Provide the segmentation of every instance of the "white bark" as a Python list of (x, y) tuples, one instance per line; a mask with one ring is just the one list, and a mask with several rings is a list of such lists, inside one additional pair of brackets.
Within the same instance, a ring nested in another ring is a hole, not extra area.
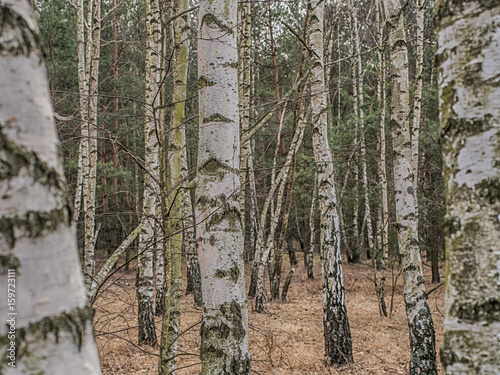
[(394, 189), (396, 208), (396, 226), (398, 234), (398, 243), (402, 261), (406, 310), (410, 334), (411, 357), (410, 362), (410, 374), (437, 374), (434, 327), (425, 291), (425, 282), (422, 272), (419, 246), (417, 237), (416, 218), (413, 181), (411, 167), (411, 144), (409, 119), (410, 113), (407, 48), (404, 27), (404, 17), (399, 0), (385, 0), (386, 17), (389, 28), (389, 37), (391, 52), (392, 95), (391, 108), (391, 121), (393, 133), (394, 171)]
[(314, 279), (313, 267), (314, 255), (314, 250), (316, 246), (316, 241), (317, 237), (316, 232), (317, 231), (316, 226), (316, 219), (315, 221), (317, 206), (317, 176), (315, 176), (313, 191), (313, 196), (312, 196), (310, 212), (309, 218), (310, 230), (310, 241), (309, 246), (306, 257), (307, 257), (307, 271), (308, 279)]
[(162, 46), (161, 35), (160, 16), (158, 0), (147, 0), (146, 5), (146, 25), (147, 29), (146, 52), (146, 70), (145, 125), (144, 129), (145, 145), (145, 164), (143, 207), (142, 213), (144, 226), (139, 237), (139, 247), (138, 268), (139, 266), (137, 295), (138, 297), (139, 343), (157, 346), (153, 312), (153, 251), (161, 242), (156, 237), (155, 232), (159, 227), (160, 223), (158, 210), (159, 206), (159, 197), (158, 197), (160, 173), (159, 153), (160, 149), (159, 138), (162, 133), (158, 108), (161, 103), (160, 89), (161, 55)]
[(387, 310), (385, 300), (385, 289), (386, 275), (388, 260), (388, 247), (389, 217), (388, 194), (388, 187), (386, 161), (386, 131), (385, 127), (386, 117), (386, 77), (385, 48), (383, 48), (383, 36), (381, 30), (380, 18), (382, 5), (381, 1), (377, 1), (376, 7), (377, 27), (377, 41), (379, 50), (377, 54), (379, 62), (380, 78), (377, 87), (377, 93), (378, 99), (381, 104), (380, 131), (380, 155), (379, 178), (381, 186), (382, 196), (382, 203), (379, 228), (381, 241), (380, 245), (381, 251), (381, 272), (380, 281), (378, 289), (379, 311), (382, 316), (387, 316)]
[(320, 209), (321, 237), (320, 243), (322, 258), (323, 290), (323, 316), (325, 344), (325, 362), (327, 366), (351, 362), (353, 361), (350, 329), (347, 315), (341, 263), (339, 222), (333, 165), (333, 159), (328, 142), (327, 125), (327, 100), (324, 78), (323, 44), (324, 32), (324, 1), (313, 0), (308, 3), (312, 10), (310, 29), (310, 46), (314, 52), (311, 85), (312, 124), (313, 146), (317, 170), (318, 186), (318, 197)]
[(196, 204), (197, 240), (202, 280), (202, 288), (204, 312), (201, 330), (201, 348), (202, 374), (250, 374), (250, 357), (248, 343), (248, 316), (244, 283), (243, 240), (239, 199), (239, 183), (240, 143), (238, 102), (237, 47), (237, 2), (228, 0), (201, 0), (199, 9), (198, 52), (199, 138)]
[(83, 267), (85, 284), (90, 294), (92, 279), (95, 272), (95, 266), (94, 253), (97, 234), (95, 230), (95, 198), (97, 163), (97, 122), (98, 82), (100, 51), (100, 0), (91, 0), (88, 5), (87, 22), (85, 22), (84, 1), (80, 0), (77, 3), (77, 33), (78, 55), (78, 74), (80, 101), (81, 135), (79, 146), (79, 155), (73, 219), (78, 220), (83, 200), (84, 218), (84, 262)]
[(355, 76), (356, 80), (355, 84), (357, 88), (355, 91), (357, 95), (355, 99), (357, 103), (358, 128), (360, 132), (360, 137), (361, 147), (360, 151), (361, 155), (361, 159), (362, 179), (364, 195), (364, 222), (366, 225), (368, 241), (368, 250), (367, 254), (371, 254), (373, 257), (373, 233), (371, 211), (369, 200), (369, 192), (367, 171), (366, 150), (366, 140), (365, 133), (366, 133), (364, 117), (364, 74), (362, 64), (362, 57), (360, 47), (360, 42), (357, 17), (357, 9), (351, 0), (353, 16), (354, 51), (356, 58), (356, 63), (354, 64), (356, 72)]
[[(60, 157), (43, 55), (38, 44), (40, 39), (30, 1), (1, 0), (0, 7), (2, 16), (0, 64), (0, 156), (0, 190), (2, 197), (0, 217), (0, 285), (6, 294), (9, 287), (15, 294), (14, 301), (1, 298), (0, 311), (2, 316), (15, 322), (15, 339), (11, 334), (10, 325), (3, 323), (0, 332), (0, 373), (5, 374), (34, 373), (57, 374), (101, 374), (99, 360), (92, 332), (92, 312), (86, 305), (86, 297), (77, 254), (75, 228), (71, 224), (72, 217)], [(13, 360), (8, 358), (13, 349), (15, 353)]]
[[(261, 212), (260, 222), (257, 238), (255, 257), (252, 271), (256, 276), (256, 289), (260, 289), (256, 295), (256, 312), (263, 312), (262, 299), (262, 295), (264, 267), (268, 259), (271, 248), (270, 241), (274, 241), (274, 232), (267, 237), (265, 235), (267, 217), (275, 192), (277, 188), (284, 189), (284, 185), (288, 177), (290, 166), (293, 156), (298, 150), (302, 142), (305, 129), (305, 120), (299, 122), (299, 126), (293, 136), (287, 156), (284, 163), (284, 167), (280, 171), (274, 182), (271, 186)], [(275, 214), (272, 215), (275, 220), (271, 220), (271, 230), (275, 230), (275, 225), (277, 225), (277, 219), (280, 216)], [(281, 210), (281, 203), (275, 208)], [(277, 195), (282, 196), (282, 191)], [(308, 118), (307, 114), (303, 119)]]
[(137, 238), (139, 234), (142, 229), (142, 223), (139, 224), (127, 237), (108, 259), (96, 275), (92, 282), (92, 288), (88, 294), (91, 305), (95, 300), (97, 296), (97, 293), (106, 280), (110, 271), (114, 266), (117, 262), (119, 258), (128, 248), (133, 241)]
[[(162, 327), (162, 341), (159, 366), (159, 374), (174, 374), (177, 366), (177, 355), (178, 337), (180, 333), (180, 303), (182, 278), (181, 271), (181, 260), (183, 221), (182, 208), (183, 195), (189, 195), (189, 191), (185, 189), (186, 182), (183, 178), (183, 152), (185, 152), (185, 102), (186, 98), (188, 65), (189, 61), (190, 30), (188, 16), (176, 18), (173, 22), (173, 31), (174, 53), (172, 76), (174, 86), (172, 95), (173, 105), (167, 156), (168, 176), (167, 174), (168, 206), (169, 211), (167, 219), (168, 235), (168, 248), (165, 254), (169, 265), (170, 273), (167, 288), (167, 302)], [(174, 14), (181, 14), (189, 9), (189, 0), (175, 0), (174, 5)]]
[[(240, 87), (239, 89), (240, 123), (241, 134), (248, 130), (250, 121), (250, 105), (251, 83), (250, 79), (251, 51), (251, 2), (239, 3), (239, 23), (241, 26), (241, 32), (239, 36), (239, 69), (240, 73), (239, 82)], [(248, 175), (248, 160), (250, 152), (250, 139), (241, 143), (240, 170), (240, 184), (241, 188), (240, 199), (240, 206), (241, 212), (245, 213), (245, 207), (248, 195), (247, 191), (249, 187), (247, 183)], [(244, 213), (242, 220), (242, 233), (246, 239), (246, 221)], [(245, 253), (249, 252), (248, 244), (245, 243)]]
[(424, 21), (425, 9), (423, 0), (415, 0), (416, 14), (416, 52), (415, 61), (416, 67), (415, 88), (413, 108), (413, 120), (411, 132), (411, 143), (412, 161), (411, 165), (413, 177), (414, 196), (416, 219), (417, 222), (416, 227), (417, 232), (416, 237), (419, 238), (418, 231), (419, 210), (418, 209), (418, 184), (419, 150), (419, 140), (421, 116), (423, 76), (424, 48), (423, 50), (424, 32)]
[(437, 6), (437, 70), (439, 74), (440, 107), (446, 195), (447, 201), (446, 234), (446, 248), (447, 252), (444, 339), (441, 356), (445, 374), (497, 374), (500, 370), (500, 308), (500, 197), (499, 193), (500, 171), (500, 83), (499, 67), (500, 61), (500, 6), (498, 2), (466, 2), (444, 1)]

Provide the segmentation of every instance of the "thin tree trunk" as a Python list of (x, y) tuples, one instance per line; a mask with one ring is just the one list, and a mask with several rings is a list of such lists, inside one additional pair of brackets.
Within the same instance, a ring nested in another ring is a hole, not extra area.
[(244, 240), (241, 228), (241, 214), (238, 196), (240, 185), (239, 175), (240, 145), (238, 101), (237, 47), (237, 2), (226, 0), (201, 0), (199, 8), (198, 37), (198, 86), (200, 127), (199, 136), (196, 202), (197, 240), (202, 280), (203, 312), (200, 354), (202, 365), (201, 374), (249, 374), (251, 369), (248, 339), (248, 315), (245, 291), (243, 250)]
[(416, 67), (415, 88), (413, 108), (413, 122), (411, 132), (411, 147), (412, 159), (411, 166), (413, 178), (414, 195), (416, 222), (416, 231), (417, 229), (416, 237), (419, 241), (418, 227), (419, 229), (419, 216), (418, 193), (419, 145), (419, 139), (421, 116), (422, 97), (423, 75), (424, 52), (423, 48), (424, 32), (424, 19), (425, 13), (424, 0), (415, 0), (416, 14), (416, 52), (415, 61)]
[(93, 375), (101, 374), (98, 355), (92, 332), (92, 309), (86, 305), (86, 295), (79, 265), (75, 231), (72, 221), (69, 199), (59, 152), (61, 147), (57, 139), (43, 53), (39, 45), (41, 39), (36, 22), (36, 16), (29, 1), (10, 1), (0, 0), (2, 51), (0, 57), (0, 142), (0, 186), (2, 201), (0, 213), (1, 231), (0, 239), (2, 288), (5, 294), (0, 300), (0, 312), (4, 320), (0, 334), (0, 351), (2, 358), (2, 374), (11, 375), (23, 373)]
[(321, 244), (324, 304), (323, 309), (323, 315), (325, 346), (325, 362), (327, 366), (352, 362), (353, 361), (351, 336), (345, 301), (345, 294), (341, 263), (339, 223), (333, 166), (333, 160), (330, 148), (328, 144), (327, 125), (327, 99), (325, 89), (323, 51), (324, 25), (323, 27), (324, 1), (311, 0), (308, 4), (312, 11), (310, 29), (310, 43), (311, 49), (314, 53), (313, 61), (311, 89), (312, 123), (313, 145), (317, 171), (318, 183), (318, 194), (321, 216)]
[[(262, 213), (260, 224), (263, 230), (257, 233), (256, 246), (256, 251), (252, 267), (249, 290), (248, 296), (252, 298), (256, 296), (259, 277), (259, 268), (261, 263), (264, 265), (270, 255), (264, 255), (264, 251), (269, 247), (269, 254), (272, 254), (274, 249), (274, 236), (276, 228), (278, 224), (278, 218), (281, 211), (281, 204), (279, 202), (275, 210), (274, 197), (275, 185), (280, 187), (277, 200), (281, 202), (284, 186), (282, 189), (281, 180), (277, 181), (276, 178), (276, 166), (280, 147), (280, 143), (278, 141), (274, 154), (273, 162), (271, 170), (271, 189), (267, 196)], [(264, 239), (267, 220), (267, 213), (270, 207), (271, 214), (270, 226), (270, 233), (266, 239)], [(284, 116), (282, 116), (279, 125), (277, 137), (281, 140), (281, 136)], [(286, 169), (286, 177), (287, 179), (289, 169)], [(288, 164), (285, 164), (284, 168), (288, 168)], [(270, 206), (266, 205), (267, 201)]]
[(396, 226), (398, 234), (398, 241), (403, 270), (405, 303), (409, 328), (411, 353), (410, 366), (410, 374), (437, 374), (434, 327), (425, 291), (425, 281), (422, 273), (419, 244), (416, 235), (416, 218), (413, 183), (411, 165), (411, 146), (409, 118), (410, 114), (407, 49), (404, 25), (404, 16), (399, 0), (385, 0), (386, 17), (389, 27), (389, 39), (391, 52), (392, 97), (391, 108), (391, 119), (393, 134), (394, 172), (394, 186), (396, 206)]
[(250, 219), (251, 227), (250, 238), (250, 242), (251, 250), (248, 257), (248, 260), (253, 260), (255, 256), (256, 237), (258, 230), (258, 225), (257, 218), (259, 214), (258, 210), (255, 177), (253, 161), (253, 152), (250, 144), (248, 159), (248, 176), (250, 184)]
[[(173, 86), (172, 100), (174, 104), (173, 106), (167, 156), (168, 179), (167, 188), (169, 194), (168, 201), (167, 228), (169, 237), (167, 241), (168, 247), (165, 258), (169, 261), (170, 275), (170, 282), (167, 287), (168, 311), (166, 305), (162, 328), (162, 337), (160, 351), (159, 374), (173, 374), (177, 366), (177, 355), (178, 337), (180, 333), (180, 308), (181, 286), (182, 279), (181, 270), (182, 233), (183, 229), (182, 197), (190, 192), (184, 188), (187, 181), (183, 181), (182, 162), (185, 143), (185, 106), (187, 87), (187, 77), (189, 60), (190, 34), (190, 24), (187, 17), (177, 17), (173, 22), (173, 30), (174, 52), (172, 76)], [(189, 9), (189, 0), (175, 0), (174, 5), (174, 14), (181, 14)]]
[(89, 294), (89, 303), (92, 305), (95, 300), (100, 287), (103, 285), (112, 268), (114, 267), (117, 262), (119, 258), (129, 247), (132, 242), (137, 238), (143, 226), (140, 222), (136, 229), (129, 234), (129, 235), (107, 260), (106, 262), (99, 271), (93, 280), (92, 288)]
[[(249, 2), (239, 3), (238, 9), (241, 28), (239, 47), (239, 69), (240, 73), (239, 80), (239, 106), (241, 115), (240, 118), (240, 127), (242, 133), (248, 130), (250, 121), (251, 76), (251, 3)], [(240, 197), (240, 208), (242, 213), (242, 230), (245, 240), (245, 258), (248, 258), (248, 254), (250, 247), (247, 232), (247, 223), (245, 211), (248, 196), (247, 191), (249, 190), (248, 177), (248, 160), (250, 152), (250, 140), (241, 143), (240, 178), (240, 184), (241, 188)]]
[(380, 223), (381, 231), (381, 262), (380, 269), (381, 273), (378, 291), (379, 311), (381, 315), (387, 317), (387, 309), (385, 301), (385, 288), (388, 259), (388, 238), (389, 218), (388, 195), (388, 186), (386, 166), (386, 132), (385, 128), (386, 116), (386, 81), (385, 48), (383, 48), (383, 36), (381, 30), (381, 13), (382, 5), (381, 1), (377, 1), (376, 7), (377, 27), (378, 58), (379, 62), (380, 76), (379, 82), (377, 86), (377, 95), (381, 106), (380, 129), (380, 156), (379, 177), (382, 193), (381, 219)]
[(282, 302), (286, 302), (287, 296), (292, 279), (295, 269), (293, 268), (291, 268), (284, 283), (282, 292), (281, 296)]
[(500, 97), (499, 73), (500, 49), (498, 42), (500, 31), (500, 4), (496, 2), (462, 2), (458, 4), (450, 1), (443, 1), (437, 5), (437, 70), (439, 78), (440, 107), (446, 198), (447, 221), (446, 248), (447, 252), (444, 339), (441, 356), (445, 374), (497, 374), (500, 368), (500, 280), (500, 226), (500, 107), (498, 101)]
[[(85, 46), (85, 38), (90, 32), (85, 33), (85, 23), (84, 0), (78, 0), (76, 4), (77, 6), (77, 36), (78, 58), (78, 73), (80, 114), (81, 120), (81, 138), (79, 144), (79, 154), (75, 196), (74, 203), (74, 208), (73, 221), (77, 221), (80, 215), (82, 200), (82, 193), (84, 181), (84, 176), (87, 172), (88, 160), (88, 116), (89, 86), (88, 78), (89, 70), (88, 65), (90, 62), (90, 55), (87, 54)], [(89, 46), (90, 37), (87, 43)], [(93, 19), (89, 17), (90, 22)]]
[[(364, 76), (362, 64), (362, 59), (360, 47), (360, 42), (357, 17), (357, 9), (351, 1), (353, 16), (354, 48), (355, 56), (357, 54), (355, 66), (357, 70), (356, 76), (357, 94), (357, 98), (354, 99), (357, 101), (358, 116), (358, 120), (361, 146), (360, 150), (361, 156), (362, 179), (364, 195), (364, 217), (363, 221), (366, 226), (368, 241), (367, 258), (371, 257), (373, 253), (373, 232), (371, 212), (369, 201), (369, 192), (367, 170), (366, 139), (365, 135), (366, 132), (364, 114), (364, 96)], [(364, 233), (364, 227), (361, 232)]]
[[(279, 218), (279, 211), (281, 211), (284, 188), (287, 180), (293, 155), (297, 152), (302, 142), (305, 128), (305, 117), (299, 123), (297, 130), (294, 134), (284, 165), (277, 177), (275, 182), (271, 187), (261, 213), (260, 226), (257, 238), (257, 243), (256, 254), (259, 254), (255, 261), (257, 263), (256, 292), (255, 308), (256, 312), (263, 312), (263, 303), (262, 299), (263, 289), (264, 267), (268, 259), (272, 244), (268, 243), (274, 241), (274, 234)], [(274, 192), (279, 186), (278, 199), (276, 206), (276, 210), (271, 221), (271, 231), (266, 239), (264, 234), (266, 218), (270, 203), (274, 196)]]
[(144, 226), (139, 238), (138, 277), (138, 286), (137, 290), (138, 304), (138, 344), (157, 346), (157, 340), (154, 321), (153, 306), (153, 257), (154, 251), (161, 242), (155, 237), (160, 225), (158, 209), (159, 205), (159, 199), (157, 195), (159, 190), (160, 168), (159, 156), (160, 146), (159, 134), (161, 133), (158, 108), (161, 102), (159, 85), (160, 80), (161, 62), (160, 57), (162, 42), (161, 44), (160, 14), (158, 0), (147, 0), (146, 5), (146, 25), (147, 29), (146, 50), (146, 99), (144, 136), (145, 142), (145, 167), (142, 216), (143, 214)]
[[(111, 5), (113, 9), (112, 14), (112, 27), (113, 49), (113, 79), (115, 87), (114, 86), (113, 111), (114, 114), (112, 132), (115, 138), (118, 136), (118, 126), (119, 98), (119, 68), (118, 64), (119, 60), (118, 49), (117, 28), (116, 0), (112, 0)], [(118, 146), (113, 138), (112, 147), (112, 161), (115, 174), (118, 172)], [(115, 175), (112, 179), (114, 208), (118, 210), (118, 177)]]
[(92, 37), (89, 79), (89, 104), (88, 108), (89, 112), (88, 121), (88, 166), (86, 171), (88, 174), (84, 176), (86, 183), (84, 183), (82, 193), (83, 197), (84, 219), (84, 237), (85, 247), (84, 268), (87, 290), (90, 290), (91, 284), (91, 280), (95, 272), (95, 263), (94, 256), (96, 240), (97, 235), (95, 231), (95, 214), (97, 171), (97, 155), (98, 151), (97, 138), (98, 96), (98, 83), (100, 52), (100, 33), (101, 29), (100, 20), (100, 0), (93, 0), (92, 25)]
[[(435, 208), (431, 207), (429, 203), (427, 210), (427, 221), (431, 229), (429, 235), (430, 239), (428, 242), (428, 246), (430, 247), (431, 259), (432, 283), (440, 283), (439, 263), (440, 241), (438, 241), (438, 230), (436, 229), (439, 226)], [(428, 197), (430, 203), (436, 201), (434, 193), (435, 192), (434, 183), (432, 178), (431, 163), (430, 157), (426, 151), (424, 154), (424, 164), (428, 180), (427, 184), (428, 188)]]
[(307, 271), (308, 279), (314, 279), (313, 267), (314, 251), (316, 244), (316, 238), (317, 240), (316, 231), (316, 218), (315, 220), (316, 214), (315, 214), (317, 207), (318, 194), (317, 181), (317, 176), (315, 176), (313, 191), (313, 195), (312, 199), (309, 219), (310, 225), (310, 242), (307, 254)]

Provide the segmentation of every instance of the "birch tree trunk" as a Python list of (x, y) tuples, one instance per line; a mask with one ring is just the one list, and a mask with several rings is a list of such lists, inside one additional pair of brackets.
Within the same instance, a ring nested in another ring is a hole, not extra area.
[(444, 339), (441, 356), (445, 374), (497, 374), (500, 368), (500, 308), (500, 249), (500, 215), (500, 106), (500, 77), (499, 72), (500, 50), (498, 42), (500, 34), (500, 4), (496, 2), (456, 2), (447, 0), (437, 5), (437, 69), (439, 76), (440, 107), (447, 209), (446, 229), (446, 248), (447, 252)]
[(0, 351), (2, 358), (0, 368), (2, 374), (38, 373), (51, 374), (101, 374), (98, 356), (92, 332), (92, 310), (86, 306), (86, 296), (78, 259), (75, 229), (72, 224), (71, 207), (60, 157), (60, 148), (55, 127), (43, 54), (38, 44), (41, 39), (29, 1), (11, 1), (1, 0), (0, 5), (1, 22), (0, 33), (2, 48), (0, 54), (0, 163), (0, 189), (2, 196), (2, 208), (0, 212), (0, 283), (4, 291), (15, 294), (1, 299), (0, 313), (7, 320), (0, 330)]
[(88, 115), (88, 166), (85, 170), (83, 189), (82, 193), (83, 197), (84, 219), (84, 279), (88, 291), (90, 291), (92, 282), (92, 278), (95, 272), (95, 263), (94, 256), (96, 239), (95, 222), (95, 214), (97, 171), (97, 155), (98, 151), (97, 138), (98, 96), (98, 83), (100, 52), (101, 13), (100, 6), (100, 0), (92, 0), (92, 17), (90, 65), (90, 71), (88, 76), (89, 82)]
[(139, 269), (137, 294), (138, 300), (138, 343), (156, 346), (157, 342), (154, 320), (153, 307), (153, 250), (160, 243), (154, 235), (159, 226), (158, 214), (159, 200), (158, 196), (160, 173), (159, 152), (160, 148), (159, 141), (160, 128), (158, 108), (161, 102), (159, 82), (160, 82), (161, 61), (160, 54), (162, 49), (160, 21), (160, 14), (158, 0), (147, 0), (146, 5), (146, 25), (147, 29), (146, 52), (146, 67), (145, 126), (144, 130), (145, 144), (145, 168), (142, 217), (144, 225), (139, 237), (139, 250), (138, 265)]
[[(264, 272), (263, 268), (268, 259), (269, 255), (273, 253), (274, 249), (274, 240), (276, 228), (278, 224), (277, 218), (281, 211), (281, 205), (284, 188), (281, 187), (281, 178), (277, 182), (276, 167), (280, 146), (280, 142), (283, 125), (284, 116), (277, 116), (280, 118), (277, 136), (278, 141), (275, 149), (271, 171), (271, 187), (264, 203), (260, 221), (262, 230), (258, 230), (256, 241), (256, 249), (254, 259), (252, 266), (248, 297), (255, 297), (258, 292), (259, 282), (261, 290), (257, 300), (262, 298), (262, 293)], [(280, 171), (281, 176), (288, 179), (288, 165), (291, 160), (287, 158), (288, 162), (285, 162), (284, 166)], [(269, 233), (265, 238), (267, 223), (267, 217), (269, 209), (271, 213)], [(276, 210), (275, 208), (274, 193), (277, 187), (279, 191), (277, 199), (278, 203)], [(256, 301), (257, 310), (263, 311), (262, 301)]]
[(416, 14), (416, 52), (415, 61), (416, 67), (415, 88), (413, 108), (413, 120), (411, 132), (412, 168), (413, 181), (416, 222), (416, 237), (419, 241), (418, 227), (419, 228), (418, 189), (419, 152), (419, 141), (421, 114), (422, 96), (424, 52), (423, 48), (424, 32), (424, 21), (425, 9), (423, 0), (415, 0)]
[(79, 101), (81, 122), (81, 139), (79, 143), (79, 153), (76, 190), (75, 194), (74, 205), (73, 221), (77, 221), (80, 215), (82, 199), (83, 181), (84, 176), (88, 163), (88, 78), (88, 71), (87, 60), (88, 60), (85, 45), (85, 23), (84, 0), (78, 0), (76, 4), (77, 6), (77, 34), (78, 60)]
[[(239, 36), (239, 69), (240, 73), (239, 82), (239, 106), (241, 115), (240, 120), (240, 127), (242, 133), (247, 131), (249, 127), (250, 117), (250, 106), (251, 84), (250, 68), (251, 60), (251, 2), (244, 2), (238, 5), (239, 15), (239, 22), (241, 25), (241, 32)], [(246, 242), (247, 236), (247, 228), (246, 216), (244, 213), (247, 200), (247, 191), (249, 187), (247, 183), (248, 177), (248, 161), (250, 150), (250, 139), (241, 143), (240, 170), (240, 184), (241, 188), (240, 197), (240, 208), (242, 213), (242, 230), (245, 240), (245, 257), (248, 252), (250, 245)]]
[[(359, 228), (359, 168), (356, 160), (356, 156), (355, 154), (353, 166), (354, 186), (353, 217), (353, 235), (352, 233), (353, 243), (352, 257), (352, 262), (356, 263), (359, 262), (361, 250), (360, 247), (361, 243), (360, 239), (361, 235)], [(358, 113), (358, 90), (357, 73), (356, 64), (353, 64), (352, 68), (353, 74), (353, 95), (355, 99), (353, 103), (353, 110), (356, 117)], [(359, 127), (357, 119), (355, 122), (354, 137), (353, 143), (356, 147), (358, 143), (358, 139)], [(353, 56), (354, 52), (352, 45), (349, 49), (349, 53)]]
[(310, 240), (309, 247), (307, 253), (307, 271), (308, 279), (314, 279), (313, 267), (314, 257), (314, 250), (316, 246), (316, 241), (317, 237), (316, 232), (316, 216), (318, 191), (317, 186), (317, 176), (314, 176), (315, 178), (313, 190), (313, 195), (311, 203), (310, 213), (309, 217), (310, 229)]
[[(181, 272), (181, 261), (183, 221), (182, 208), (183, 195), (190, 194), (185, 188), (186, 181), (183, 180), (182, 163), (185, 142), (185, 107), (187, 83), (187, 77), (189, 58), (189, 44), (190, 26), (188, 15), (184, 14), (173, 21), (173, 28), (174, 54), (172, 75), (173, 87), (172, 99), (173, 105), (167, 156), (168, 178), (167, 189), (169, 193), (168, 214), (168, 247), (165, 257), (169, 263), (170, 275), (170, 282), (167, 287), (168, 311), (165, 311), (162, 327), (162, 338), (159, 367), (159, 374), (173, 374), (176, 370), (178, 338), (180, 331), (180, 304), (182, 277)], [(174, 14), (178, 15), (189, 10), (189, 0), (175, 0), (174, 5)]]
[(322, 268), (323, 280), (323, 315), (325, 346), (325, 361), (327, 366), (352, 362), (353, 361), (351, 336), (345, 301), (345, 294), (341, 263), (339, 224), (332, 155), (328, 144), (327, 125), (327, 101), (324, 78), (323, 45), (324, 31), (324, 1), (311, 0), (308, 4), (312, 11), (310, 26), (310, 47), (314, 53), (313, 62), (311, 88), (312, 123), (313, 145), (317, 171), (318, 183), (318, 196), (320, 211)]
[(250, 374), (250, 359), (248, 339), (248, 313), (245, 293), (243, 252), (244, 240), (241, 229), (241, 215), (238, 195), (240, 186), (239, 173), (240, 149), (238, 101), (237, 47), (237, 2), (229, 0), (201, 0), (199, 9), (198, 36), (198, 75), (199, 117), (200, 121), (196, 202), (197, 242), (201, 272), (204, 313), (200, 331), (201, 339), (200, 355), (202, 363), (201, 374)]
[[(182, 207), (183, 229), (183, 241), (187, 260), (186, 271), (187, 273), (186, 294), (193, 294), (195, 304), (198, 306), (202, 306), (202, 299), (200, 267), (198, 257), (196, 246), (196, 233), (195, 229), (192, 204), (190, 190), (185, 190), (182, 195)], [(189, 177), (189, 173), (187, 159), (187, 144), (186, 137), (184, 134), (182, 149), (181, 181), (187, 184)], [(183, 129), (185, 133), (185, 127)]]
[[(309, 116), (304, 116), (299, 123), (297, 130), (294, 134), (290, 146), (290, 148), (285, 161), (284, 166), (276, 178), (269, 191), (261, 213), (259, 231), (257, 237), (256, 256), (254, 263), (256, 270), (256, 297), (255, 306), (256, 312), (263, 312), (263, 303), (262, 298), (263, 290), (264, 266), (268, 260), (273, 245), (275, 232), (279, 218), (279, 212), (281, 211), (283, 194), (286, 182), (290, 169), (292, 159), (298, 150), (302, 142), (305, 129), (305, 119)], [(276, 205), (276, 209), (273, 213), (270, 225), (270, 234), (265, 238), (265, 224), (267, 220), (267, 215), (277, 187), (278, 189), (278, 200)]]
[(410, 362), (410, 374), (437, 374), (434, 327), (425, 289), (425, 282), (421, 267), (420, 251), (416, 235), (417, 229), (411, 161), (411, 144), (409, 119), (410, 115), (407, 48), (404, 27), (404, 15), (399, 0), (385, 0), (386, 17), (389, 30), (389, 39), (391, 51), (392, 98), (391, 107), (391, 123), (393, 131), (394, 173), (394, 190), (396, 206), (396, 226), (398, 234), (399, 249), (402, 259), (405, 303), (410, 336), (411, 357)]
[(388, 195), (388, 187), (386, 161), (386, 131), (385, 127), (386, 119), (386, 74), (385, 49), (383, 46), (383, 38), (381, 26), (382, 2), (378, 0), (376, 6), (377, 34), (378, 51), (377, 54), (379, 62), (380, 78), (377, 87), (377, 95), (381, 106), (380, 129), (380, 155), (379, 178), (381, 186), (382, 196), (381, 218), (380, 222), (381, 256), (381, 264), (380, 268), (381, 272), (379, 286), (377, 291), (379, 304), (379, 312), (381, 316), (387, 317), (387, 309), (385, 301), (385, 288), (388, 259), (388, 238), (389, 218)]
[[(367, 230), (368, 244), (367, 257), (370, 258), (373, 253), (373, 232), (371, 212), (369, 197), (369, 192), (367, 170), (366, 152), (365, 121), (364, 116), (364, 77), (361, 54), (357, 15), (357, 9), (351, 0), (353, 15), (354, 52), (357, 56), (355, 65), (356, 75), (355, 73), (356, 80), (355, 85), (357, 86), (356, 95), (358, 123), (358, 128), (360, 132), (360, 144), (362, 179), (364, 195), (364, 221)], [(360, 238), (364, 238), (362, 234)], [(360, 246), (364, 246), (362, 242)]]

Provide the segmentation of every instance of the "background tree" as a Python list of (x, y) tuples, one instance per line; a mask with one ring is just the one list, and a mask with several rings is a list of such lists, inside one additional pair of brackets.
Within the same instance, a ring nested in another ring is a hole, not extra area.
[(385, 0), (386, 19), (388, 23), (391, 60), (392, 94), (391, 109), (391, 122), (393, 137), (394, 167), (394, 191), (399, 249), (401, 256), (404, 280), (406, 311), (410, 334), (410, 345), (411, 349), (410, 368), (410, 374), (437, 374), (434, 327), (425, 289), (425, 280), (422, 273), (419, 244), (417, 236), (417, 220), (411, 163), (412, 159), (409, 116), (410, 118), (408, 63), (404, 16), (399, 1)]
[(337, 200), (333, 167), (333, 159), (328, 141), (327, 124), (327, 104), (324, 79), (323, 41), (324, 37), (324, 1), (312, 1), (307, 4), (311, 9), (310, 36), (311, 51), (314, 55), (311, 81), (312, 132), (314, 152), (316, 163), (321, 235), (320, 240), (320, 249), (322, 256), (323, 290), (323, 317), (325, 344), (325, 361), (327, 366), (353, 362), (351, 335), (345, 301), (345, 294), (341, 264), (339, 220), (336, 205)]

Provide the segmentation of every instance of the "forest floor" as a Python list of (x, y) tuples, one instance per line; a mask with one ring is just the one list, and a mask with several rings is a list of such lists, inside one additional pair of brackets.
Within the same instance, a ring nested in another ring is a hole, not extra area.
[[(401, 274), (398, 278), (394, 292), (392, 317), (380, 318), (373, 282), (373, 272), (370, 262), (343, 265), (348, 315), (352, 334), (354, 364), (338, 367), (328, 368), (323, 365), (324, 349), (322, 315), (322, 296), (319, 257), (314, 258), (315, 280), (308, 280), (301, 257), (295, 272), (286, 302), (265, 302), (265, 313), (259, 314), (253, 311), (253, 300), (249, 300), (249, 332), (253, 374), (354, 374), (358, 375), (381, 374), (409, 374), (409, 341), (402, 287), (403, 279)], [(137, 304), (134, 283), (136, 270), (127, 272), (117, 272), (106, 285), (95, 304), (94, 327), (104, 374), (115, 375), (157, 374), (158, 349), (137, 344)], [(188, 330), (179, 339), (180, 358), (176, 375), (199, 374), (200, 369), (198, 353), (200, 343), (199, 324), (203, 310), (195, 306), (192, 295), (183, 295), (181, 303), (181, 330)], [(442, 342), (444, 286), (440, 286), (429, 294), (429, 303), (433, 316), (438, 350)], [(435, 288), (438, 284), (430, 284), (430, 268), (424, 266), (427, 292)], [(389, 309), (391, 297), (391, 272), (389, 269), (386, 300)], [(161, 318), (157, 317), (157, 335), (160, 336)], [(288, 263), (285, 263), (284, 278), (288, 272)], [(247, 286), (250, 270), (248, 266), (246, 270)]]

